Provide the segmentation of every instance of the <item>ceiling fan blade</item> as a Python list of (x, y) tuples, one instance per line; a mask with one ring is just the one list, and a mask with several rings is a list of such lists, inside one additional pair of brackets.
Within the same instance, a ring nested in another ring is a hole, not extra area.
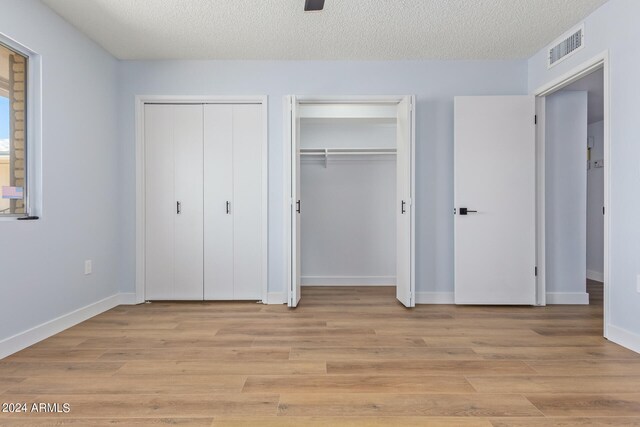
[(323, 9), (325, 0), (305, 0), (305, 5), (304, 10), (307, 11), (320, 11)]

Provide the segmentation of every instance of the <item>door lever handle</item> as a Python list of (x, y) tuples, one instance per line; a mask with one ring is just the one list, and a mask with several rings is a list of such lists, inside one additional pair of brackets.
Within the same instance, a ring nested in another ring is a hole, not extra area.
[(406, 212), (405, 207), (406, 203), (403, 199), (401, 202), (401, 214), (405, 214)]
[(177, 214), (181, 214), (181, 203), (182, 202), (178, 201), (176, 203), (176, 212)]
[(301, 212), (301, 202), (299, 199), (296, 203), (296, 210), (299, 215)]
[(467, 215), (469, 213), (477, 213), (477, 210), (470, 210), (467, 208), (462, 207), (461, 206), (459, 215)]
[(230, 201), (226, 201), (226, 214), (230, 214)]

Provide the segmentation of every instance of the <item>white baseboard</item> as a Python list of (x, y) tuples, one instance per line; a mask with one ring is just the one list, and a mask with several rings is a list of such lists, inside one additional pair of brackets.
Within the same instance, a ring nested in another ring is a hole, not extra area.
[(607, 328), (607, 334), (606, 338), (611, 341), (635, 352), (640, 353), (640, 335), (625, 329), (609, 324)]
[(287, 301), (287, 293), (285, 292), (269, 292), (267, 295), (267, 304), (285, 304)]
[(395, 286), (396, 276), (301, 276), (301, 286)]
[(602, 272), (595, 271), (591, 270), (587, 270), (586, 275), (587, 279), (588, 279), (600, 282), (604, 282), (604, 276)]
[(585, 292), (546, 292), (546, 304), (571, 305), (589, 305), (589, 294)]
[(106, 298), (58, 317), (0, 341), (0, 359), (17, 352), (58, 333), (115, 307), (121, 304), (123, 299), (122, 295), (125, 295), (124, 299), (128, 300), (130, 294), (121, 294), (119, 293)]
[(455, 304), (454, 293), (452, 292), (416, 292), (416, 304)]
[(138, 304), (136, 296), (136, 293), (120, 293), (118, 294), (119, 298), (119, 305), (134, 305)]

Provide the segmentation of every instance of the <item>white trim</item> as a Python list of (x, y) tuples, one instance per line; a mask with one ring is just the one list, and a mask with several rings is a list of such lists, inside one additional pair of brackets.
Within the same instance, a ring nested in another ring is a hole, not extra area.
[(293, 199), (291, 194), (292, 188), (291, 157), (291, 146), (292, 142), (291, 129), (292, 122), (291, 120), (293, 96), (283, 96), (283, 124), (282, 128), (283, 138), (283, 196), (283, 264), (285, 277), (284, 279), (285, 287), (284, 291), (285, 297), (285, 302), (288, 302), (292, 292), (293, 283), (291, 262), (292, 258), (292, 249), (291, 234), (292, 220), (291, 216)]
[(546, 292), (546, 300), (547, 304), (574, 305), (589, 305), (589, 294), (585, 292)]
[[(541, 86), (533, 92), (536, 97), (543, 97), (551, 94), (567, 86), (585, 76), (603, 67), (604, 105), (604, 205), (605, 210), (604, 221), (604, 261), (603, 270), (604, 298), (603, 307), (604, 315), (603, 323), (604, 337), (609, 338), (609, 328), (611, 315), (610, 298), (610, 277), (611, 254), (610, 248), (611, 212), (610, 196), (611, 192), (611, 134), (610, 73), (609, 51), (606, 50), (584, 62), (558, 77)], [(544, 265), (544, 259), (540, 260)], [(540, 271), (540, 263), (538, 266)]]
[[(15, 51), (28, 58), (26, 82), (26, 133), (25, 146), (26, 168), (26, 197), (25, 202), (27, 215), (43, 217), (43, 209), (42, 144), (42, 129), (43, 125), (42, 118), (43, 99), (42, 86), (42, 60), (40, 54), (3, 33), (0, 31), (0, 42)], [(19, 215), (11, 216), (5, 215), (4, 220), (16, 220)]]
[(48, 321), (0, 341), (0, 359), (17, 352), (82, 322), (111, 309), (121, 304), (127, 304), (122, 301), (132, 301), (132, 294), (121, 294), (119, 293), (90, 304)]
[(543, 97), (551, 94), (571, 84), (585, 76), (603, 67), (605, 68), (605, 73), (609, 62), (609, 55), (608, 50), (599, 54), (584, 62), (558, 77), (553, 79), (537, 88), (533, 93), (536, 96)]
[(611, 341), (635, 352), (640, 353), (640, 335), (630, 331), (614, 325), (608, 325), (608, 336), (607, 338)]
[(416, 297), (415, 304), (455, 304), (455, 299), (454, 292), (416, 292)]
[(278, 304), (286, 304), (287, 302), (287, 293), (285, 292), (269, 292), (268, 294), (268, 298), (266, 304), (271, 304), (269, 305)]
[(536, 166), (536, 266), (537, 270), (536, 285), (536, 305), (541, 306), (546, 305), (546, 264), (545, 260), (546, 254), (546, 205), (545, 196), (546, 192), (545, 187), (545, 152), (546, 148), (545, 131), (546, 97), (535, 97), (536, 111)]
[(131, 292), (133, 293), (119, 293), (119, 300), (118, 305), (134, 305), (139, 304), (137, 301), (137, 297), (136, 293)]
[(595, 281), (602, 282), (604, 281), (604, 276), (603, 272), (600, 272), (592, 270), (587, 270), (586, 275), (587, 279)]
[(267, 301), (268, 293), (268, 100), (267, 96), (184, 96), (162, 95), (135, 95), (135, 102), (136, 186), (136, 263), (135, 302), (140, 303), (145, 302), (145, 266), (143, 261), (145, 257), (145, 191), (144, 126), (144, 104), (150, 104), (262, 104), (263, 122), (262, 165), (262, 254), (262, 301)]
[(301, 286), (395, 286), (396, 276), (301, 276)]
[(392, 95), (372, 96), (366, 95), (362, 96), (344, 95), (317, 96), (311, 95), (301, 96), (293, 95), (283, 96), (283, 177), (284, 199), (284, 213), (283, 252), (285, 273), (286, 277), (285, 281), (286, 291), (289, 299), (292, 289), (292, 270), (291, 262), (292, 258), (291, 229), (292, 225), (291, 212), (293, 200), (291, 193), (292, 186), (291, 155), (292, 134), (286, 129), (291, 129), (291, 107), (293, 102), (305, 103), (380, 103), (397, 104), (409, 96), (411, 105), (411, 198), (410, 202), (411, 222), (411, 294), (415, 296), (415, 169), (415, 130), (416, 124), (415, 120), (416, 104), (414, 95)]

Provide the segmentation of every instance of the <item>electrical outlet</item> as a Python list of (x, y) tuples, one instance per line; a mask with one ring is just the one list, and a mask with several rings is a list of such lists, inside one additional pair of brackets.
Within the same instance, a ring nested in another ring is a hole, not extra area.
[(84, 269), (84, 273), (85, 275), (89, 275), (92, 274), (92, 260), (85, 260)]

